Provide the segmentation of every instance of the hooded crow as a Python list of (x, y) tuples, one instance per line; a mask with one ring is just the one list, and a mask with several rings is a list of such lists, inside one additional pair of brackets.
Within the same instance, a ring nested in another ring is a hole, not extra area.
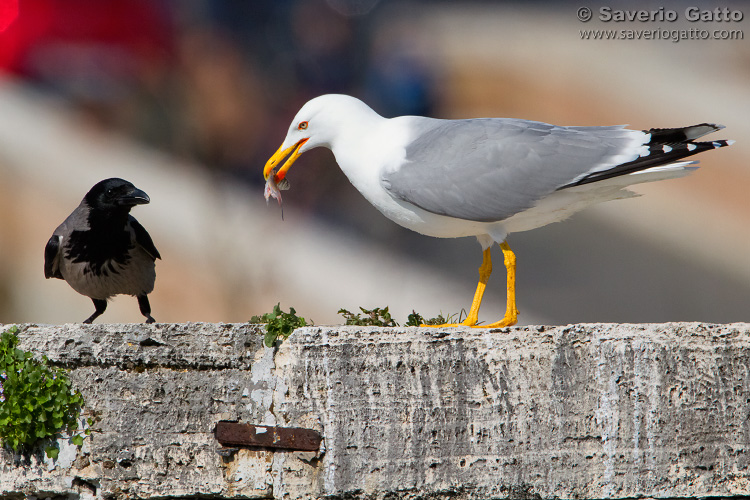
[(44, 269), (45, 277), (63, 279), (77, 292), (91, 298), (96, 311), (82, 323), (90, 323), (104, 312), (109, 298), (121, 294), (137, 296), (140, 312), (147, 318), (146, 323), (154, 323), (147, 294), (153, 290), (155, 281), (155, 261), (160, 255), (147, 231), (129, 212), (134, 206), (151, 202), (148, 195), (129, 182), (118, 178), (110, 178), (97, 183), (85, 196), (78, 207), (56, 229), (46, 245)]

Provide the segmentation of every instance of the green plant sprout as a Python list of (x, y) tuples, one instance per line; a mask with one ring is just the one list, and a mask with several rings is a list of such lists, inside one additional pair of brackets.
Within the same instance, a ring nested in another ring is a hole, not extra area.
[(294, 308), (290, 308), (289, 314), (280, 309), (280, 303), (278, 303), (271, 313), (266, 313), (260, 316), (251, 316), (250, 323), (266, 323), (266, 331), (264, 339), (264, 343), (266, 347), (272, 348), (277, 339), (285, 340), (297, 328), (302, 327), (307, 325), (305, 318), (297, 316)]
[[(84, 434), (90, 435), (90, 429), (86, 429), (83, 433), (77, 433), (79, 417), (84, 401), (79, 391), (73, 389), (66, 372), (62, 368), (51, 367), (46, 356), (40, 361), (35, 360), (32, 353), (18, 349), (17, 327), (13, 326), (0, 336), (0, 439), (4, 445), (15, 451), (28, 450), (42, 441), (54, 438), (63, 431), (72, 436), (70, 442), (79, 447), (83, 445)], [(44, 449), (49, 458), (56, 459), (59, 453), (58, 445), (54, 443)], [(93, 422), (89, 418), (89, 426)]]
[[(395, 327), (399, 325), (392, 317), (389, 311), (389, 307), (380, 308), (366, 309), (360, 306), (361, 313), (354, 313), (342, 308), (337, 313), (345, 317), (345, 325), (370, 326)], [(452, 314), (444, 317), (442, 313), (433, 318), (425, 318), (420, 314), (413, 310), (409, 315), (404, 326), (437, 325), (453, 322), (454, 318), (458, 315), (460, 321), (461, 314)]]
[[(422, 325), (440, 325), (448, 323), (460, 323), (461, 314), (450, 314), (444, 317), (441, 312), (438, 316), (431, 318), (425, 318), (420, 314), (413, 310), (411, 314), (409, 314), (405, 326), (414, 326), (418, 327)], [(460, 319), (455, 320), (456, 316)]]
[(392, 317), (387, 306), (383, 308), (374, 308), (370, 310), (360, 307), (359, 308), (365, 316), (363, 318), (359, 312), (355, 314), (343, 308), (338, 311), (338, 314), (344, 316), (346, 325), (371, 326), (392, 327), (399, 326)]

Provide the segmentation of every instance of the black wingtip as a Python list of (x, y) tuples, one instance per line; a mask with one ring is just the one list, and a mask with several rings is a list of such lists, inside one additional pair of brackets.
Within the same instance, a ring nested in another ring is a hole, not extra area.
[(644, 132), (652, 135), (646, 145), (650, 149), (648, 153), (632, 161), (618, 165), (608, 170), (601, 172), (596, 172), (576, 182), (563, 186), (559, 189), (585, 184), (632, 173), (650, 168), (673, 163), (702, 152), (732, 145), (736, 141), (730, 140), (722, 140), (695, 142), (694, 139), (725, 128), (723, 125), (706, 123), (686, 127), (665, 129), (653, 128)]
[(650, 144), (676, 144), (694, 140), (709, 134), (725, 128), (725, 126), (720, 124), (705, 123), (695, 125), (686, 127), (674, 128), (653, 128), (648, 130), (644, 130), (645, 133), (651, 134)]

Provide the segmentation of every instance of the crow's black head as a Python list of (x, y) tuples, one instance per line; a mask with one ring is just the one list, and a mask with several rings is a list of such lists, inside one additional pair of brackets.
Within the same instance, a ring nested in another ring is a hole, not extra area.
[(110, 212), (117, 211), (128, 211), (135, 205), (150, 203), (150, 199), (145, 192), (137, 188), (131, 183), (119, 178), (111, 178), (102, 181), (93, 186), (84, 198), (86, 202), (92, 209)]

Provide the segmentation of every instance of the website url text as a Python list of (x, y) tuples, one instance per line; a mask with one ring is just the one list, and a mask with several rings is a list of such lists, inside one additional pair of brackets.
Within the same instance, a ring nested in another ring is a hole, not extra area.
[(697, 29), (656, 29), (637, 29), (603, 30), (594, 29), (590, 30), (580, 30), (580, 38), (583, 40), (667, 40), (675, 43), (684, 40), (744, 40), (744, 30), (735, 30), (719, 29), (715, 30)]

